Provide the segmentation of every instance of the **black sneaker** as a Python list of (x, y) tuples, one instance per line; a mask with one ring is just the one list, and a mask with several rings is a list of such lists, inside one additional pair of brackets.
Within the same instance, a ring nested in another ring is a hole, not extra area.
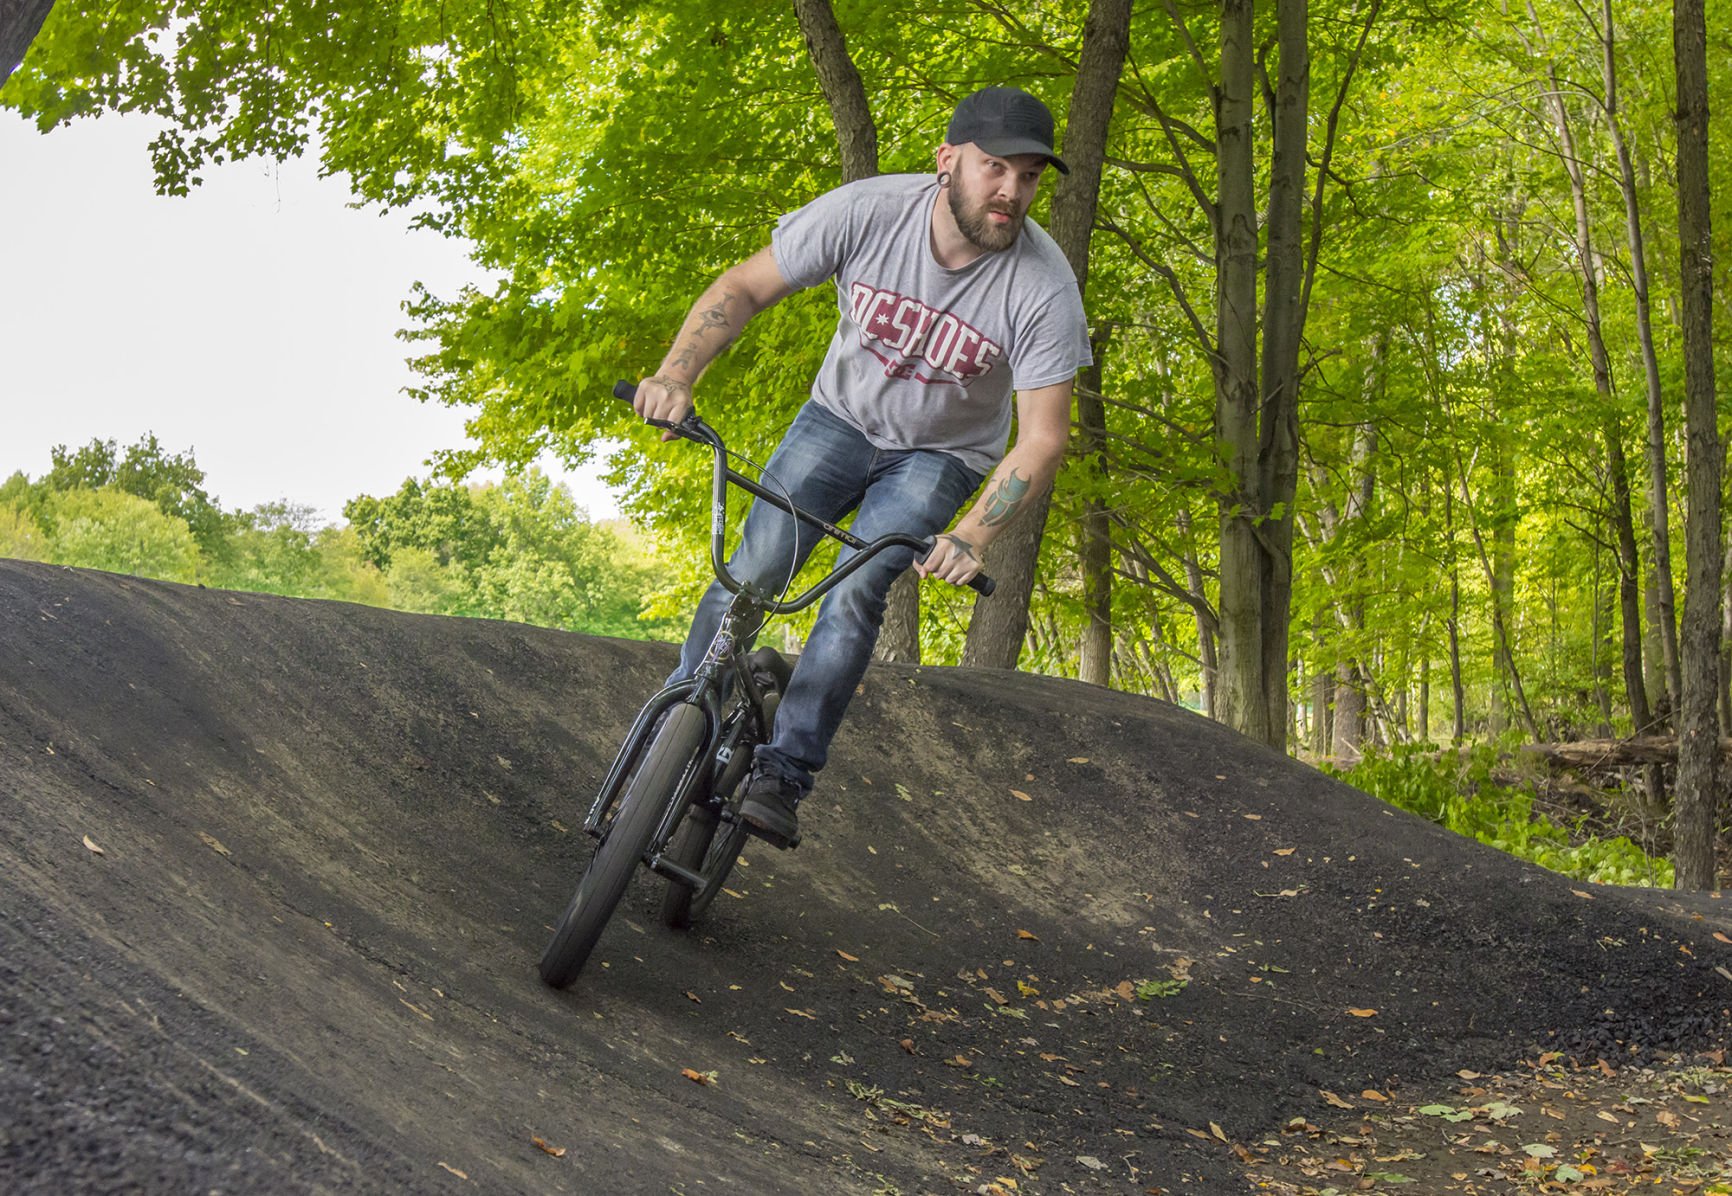
[(768, 772), (755, 772), (749, 781), (740, 810), (741, 817), (757, 836), (781, 850), (798, 845), (799, 837), (796, 808), (803, 795), (799, 785)]

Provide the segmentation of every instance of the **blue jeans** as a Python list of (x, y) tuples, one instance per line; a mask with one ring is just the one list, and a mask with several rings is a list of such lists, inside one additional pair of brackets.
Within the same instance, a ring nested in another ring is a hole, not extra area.
[[(851, 531), (866, 541), (892, 532), (929, 537), (945, 529), (984, 478), (952, 455), (940, 451), (877, 449), (857, 430), (814, 401), (805, 404), (766, 466), (766, 487), (785, 486), (795, 505), (833, 524), (857, 509)], [(882, 624), (890, 587), (915, 560), (915, 550), (898, 547), (881, 552), (827, 595), (779, 707), (771, 742), (758, 748), (754, 765), (810, 791), (813, 775), (825, 765), (829, 744), (867, 667)], [(745, 523), (740, 545), (727, 564), (737, 581), (753, 581), (768, 593), (780, 594), (823, 535), (768, 503), (754, 502)], [(690, 677), (700, 664), (733, 597), (718, 580), (702, 596), (675, 677)], [(841, 560), (855, 552), (844, 547)]]

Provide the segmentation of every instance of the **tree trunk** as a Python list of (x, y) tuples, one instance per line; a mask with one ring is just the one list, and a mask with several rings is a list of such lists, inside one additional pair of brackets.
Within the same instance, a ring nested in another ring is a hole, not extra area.
[(1222, 496), (1220, 520), (1220, 628), (1218, 709), (1223, 722), (1265, 743), (1272, 738), (1262, 670), (1261, 550), (1257, 542), (1259, 507), (1256, 464), (1258, 403), (1256, 344), (1257, 216), (1254, 204), (1253, 110), (1255, 53), (1252, 0), (1222, 0), (1221, 75), (1216, 101), (1218, 192), (1216, 243), (1216, 286), (1215, 431), (1220, 459), (1237, 490)]
[(1602, 0), (1602, 25), (1604, 114), (1619, 168), (1619, 181), (1625, 208), (1627, 237), (1630, 251), (1630, 273), (1647, 402), (1648, 524), (1652, 546), (1656, 615), (1668, 692), (1676, 696), (1681, 686), (1671, 557), (1665, 431), (1665, 402), (1651, 322), (1651, 308), (1637, 180), (1619, 118), (1614, 26), (1611, 0)]
[(878, 141), (875, 123), (860, 75), (852, 61), (829, 0), (794, 0), (794, 7), (819, 84), (830, 109), (837, 137), (845, 183), (871, 177), (879, 173)]
[(1715, 833), (1717, 824), (1719, 744), (1716, 704), (1721, 561), (1721, 483), (1723, 452), (1716, 422), (1712, 328), (1713, 268), (1708, 148), (1708, 97), (1704, 0), (1674, 0), (1674, 48), (1677, 83), (1677, 163), (1683, 340), (1685, 364), (1686, 485), (1686, 582), (1681, 646), (1682, 684), (1677, 724), (1680, 744), (1675, 803), (1675, 872), (1677, 888), (1697, 891), (1715, 886)]
[[(1550, 90), (1547, 94), (1571, 191), (1575, 225), (1575, 239), (1590, 360), (1595, 387), (1605, 409), (1602, 427), (1612, 499), (1609, 515), (1613, 524), (1619, 566), (1624, 676), (1635, 728), (1638, 734), (1648, 730), (1651, 721), (1642, 674), (1639, 561), (1635, 539), (1627, 465), (1612, 393), (1609, 359), (1605, 344), (1600, 311), (1598, 276), (1584, 169), (1563, 100), (1564, 90), (1555, 65), (1549, 68)], [(1613, 78), (1608, 49), (1607, 86)], [(1639, 243), (1639, 227), (1631, 234), (1633, 243)]]
[[(1060, 178), (1054, 189), (1050, 232), (1072, 268), (1086, 302), (1088, 257), (1114, 103), (1129, 44), (1130, 0), (1090, 0), (1062, 149), (1071, 173)], [(991, 548), (990, 571), (998, 584), (993, 598), (976, 600), (962, 660), (965, 666), (1015, 668), (1026, 635), (1038, 561), (1051, 494), (1029, 499), (1025, 510)], [(1083, 453), (1104, 473), (1105, 415), (1097, 376), (1094, 387), (1080, 387), (1076, 399), (1078, 419), (1084, 431)], [(1084, 535), (1110, 545), (1109, 517), (1104, 504), (1089, 512)], [(1084, 583), (1110, 588), (1110, 550), (1105, 569)], [(1110, 620), (1105, 630), (1110, 658)]]
[(1104, 404), (1099, 400), (1102, 373), (1100, 358), (1106, 347), (1099, 339), (1094, 346), (1095, 362), (1080, 377), (1078, 399), (1081, 448), (1085, 465), (1092, 475), (1079, 532), (1078, 554), (1082, 581), (1085, 626), (1079, 656), (1078, 679), (1106, 687), (1112, 681), (1112, 648), (1113, 642), (1111, 517), (1107, 499), (1108, 471)]
[(54, 0), (0, 0), (0, 86), (17, 69), (40, 30), (53, 6)]
[[(814, 71), (829, 108), (836, 133), (844, 183), (875, 176), (879, 168), (876, 125), (862, 80), (847, 50), (846, 42), (829, 0), (794, 0), (794, 7)], [(888, 596), (885, 616), (873, 654), (876, 660), (920, 664), (919, 610), (920, 600), (918, 577), (911, 569), (896, 580)]]

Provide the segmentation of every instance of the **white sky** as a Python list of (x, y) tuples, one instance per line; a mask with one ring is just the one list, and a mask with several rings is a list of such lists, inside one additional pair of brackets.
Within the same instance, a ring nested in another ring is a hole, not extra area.
[[(204, 171), (205, 182), (184, 199), (156, 195), (146, 147), (156, 126), (146, 118), (109, 116), (76, 122), (44, 136), (10, 110), (0, 110), (0, 227), (8, 234), (0, 262), (0, 481), (18, 469), (35, 478), (49, 469), (51, 447), (112, 438), (123, 448), (153, 431), (169, 453), (193, 451), (212, 497), (229, 510), (281, 499), (313, 506), (326, 522), (337, 522), (349, 497), (394, 492), (406, 476), (425, 476), (432, 451), (465, 445), (464, 412), (417, 402), (402, 391), (414, 379), (405, 359), (415, 348), (392, 335), (409, 321), (399, 308), (418, 279), (443, 296), (479, 276), (458, 242), (407, 227), (406, 217), (350, 208), (346, 179), (319, 179), (311, 161), (234, 163)], [(597, 520), (617, 514), (613, 498), (588, 470), (567, 473), (550, 460), (542, 463)]]

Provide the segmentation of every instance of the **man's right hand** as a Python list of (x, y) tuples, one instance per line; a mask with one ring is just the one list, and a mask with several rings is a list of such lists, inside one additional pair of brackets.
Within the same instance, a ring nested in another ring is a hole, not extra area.
[[(677, 423), (684, 419), (693, 409), (692, 389), (689, 383), (662, 375), (656, 375), (639, 381), (633, 407), (642, 418)], [(671, 441), (678, 437), (670, 430), (663, 430), (662, 441)]]

